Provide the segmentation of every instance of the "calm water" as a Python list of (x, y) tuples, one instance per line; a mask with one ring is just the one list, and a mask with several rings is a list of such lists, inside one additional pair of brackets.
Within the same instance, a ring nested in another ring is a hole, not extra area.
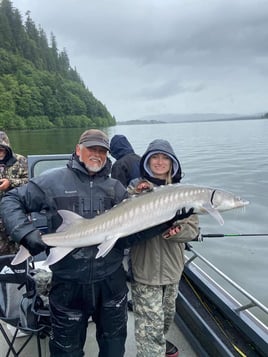
[[(250, 293), (257, 297), (261, 302), (268, 306), (267, 272), (268, 268), (268, 220), (267, 216), (268, 188), (268, 120), (246, 120), (248, 121), (186, 123), (126, 126), (116, 126), (106, 130), (110, 137), (116, 134), (126, 134), (138, 154), (143, 154), (149, 142), (156, 138), (163, 138), (169, 140), (180, 159), (185, 176), (182, 183), (191, 183), (221, 188), (232, 191), (250, 201), (250, 205), (244, 210), (239, 210), (222, 213), (226, 223), (222, 227), (209, 216), (201, 216), (200, 221), (201, 230), (203, 234), (212, 233), (251, 233), (267, 233), (266, 237), (241, 237), (205, 239), (201, 242), (193, 243), (194, 248), (207, 258)], [(68, 153), (72, 151), (81, 132), (81, 128), (65, 130), (24, 132), (8, 132), (12, 144), (15, 151), (22, 154)]]

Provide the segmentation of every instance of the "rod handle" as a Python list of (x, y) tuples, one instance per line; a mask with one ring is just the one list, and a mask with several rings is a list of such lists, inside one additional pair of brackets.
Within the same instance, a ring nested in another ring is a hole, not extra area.
[(210, 237), (223, 237), (226, 235), (222, 234), (201, 234), (201, 237), (209, 238)]

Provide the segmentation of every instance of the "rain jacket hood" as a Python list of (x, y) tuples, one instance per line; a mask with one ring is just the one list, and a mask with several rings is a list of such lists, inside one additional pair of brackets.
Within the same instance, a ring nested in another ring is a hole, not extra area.
[(148, 166), (148, 161), (151, 156), (156, 153), (161, 153), (165, 154), (171, 158), (173, 163), (172, 176), (172, 183), (180, 182), (182, 175), (180, 163), (172, 147), (167, 140), (160, 139), (156, 139), (150, 143), (146, 151), (143, 155), (140, 162), (140, 168), (141, 176), (157, 184), (166, 184), (163, 182), (154, 182), (157, 181), (162, 181), (157, 179), (153, 178)]
[(110, 143), (110, 151), (112, 156), (117, 160), (119, 160), (119, 159), (127, 154), (134, 153), (134, 150), (132, 146), (128, 140), (124, 135), (114, 135)]
[(9, 139), (6, 133), (2, 131), (0, 131), (0, 147), (1, 147), (5, 148), (7, 153), (6, 154), (5, 159), (4, 157), (3, 163), (7, 164), (10, 159), (12, 161), (8, 163), (10, 166), (14, 164), (16, 161), (15, 157), (14, 159), (13, 156), (13, 152), (11, 148)]

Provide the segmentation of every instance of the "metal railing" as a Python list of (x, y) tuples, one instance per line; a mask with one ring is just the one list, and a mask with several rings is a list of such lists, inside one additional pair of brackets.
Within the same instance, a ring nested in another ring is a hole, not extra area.
[(200, 269), (201, 268), (192, 261), (197, 261), (197, 259), (200, 259), (205, 265), (209, 267), (226, 281), (238, 291), (245, 297), (250, 301), (245, 304), (238, 303), (241, 305), (233, 310), (239, 312), (243, 311), (248, 310), (253, 307), (256, 307), (263, 311), (264, 313), (268, 315), (268, 308), (253, 296), (244, 289), (225, 274), (213, 264), (200, 254), (191, 247), (189, 247), (189, 251), (193, 254), (192, 255), (191, 257), (186, 256), (186, 261), (185, 266), (189, 266), (192, 264), (199, 268)]

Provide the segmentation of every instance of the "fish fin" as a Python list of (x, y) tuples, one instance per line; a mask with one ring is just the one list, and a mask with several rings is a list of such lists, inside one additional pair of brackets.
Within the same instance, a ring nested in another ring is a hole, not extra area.
[(108, 239), (102, 243), (97, 246), (99, 247), (97, 247), (99, 250), (96, 256), (96, 260), (97, 259), (101, 257), (105, 257), (108, 254), (115, 244), (118, 239), (118, 237), (112, 239)]
[(62, 259), (74, 249), (73, 247), (53, 247), (55, 248), (50, 248), (50, 252), (47, 258), (43, 264), (44, 265), (51, 265), (56, 263), (57, 262)]
[(67, 210), (58, 210), (58, 212), (62, 218), (63, 220), (62, 224), (60, 225), (56, 231), (57, 232), (63, 232), (67, 230), (70, 226), (84, 219), (83, 217), (71, 211)]
[(11, 263), (11, 265), (15, 265), (19, 264), (23, 262), (28, 258), (31, 256), (31, 255), (27, 249), (23, 246), (21, 244), (19, 250), (14, 258)]
[(221, 216), (220, 212), (213, 207), (209, 202), (209, 204), (207, 203), (208, 204), (203, 204), (203, 206), (202, 206), (205, 211), (207, 211), (207, 213), (211, 215), (220, 225), (223, 225), (224, 223), (223, 217)]

